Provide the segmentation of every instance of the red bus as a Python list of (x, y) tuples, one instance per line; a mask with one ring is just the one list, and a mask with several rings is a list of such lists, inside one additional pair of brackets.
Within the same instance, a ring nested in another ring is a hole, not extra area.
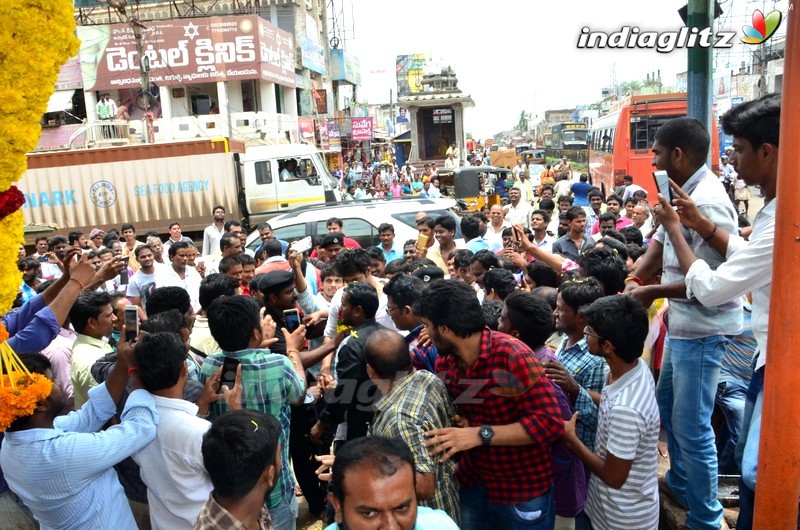
[[(652, 175), (654, 168), (651, 164), (653, 159), (652, 147), (656, 130), (664, 123), (670, 119), (687, 116), (687, 93), (649, 95), (631, 96), (617, 103), (608, 114), (595, 120), (592, 124), (589, 137), (589, 169), (593, 184), (601, 189), (605, 196), (611, 194), (614, 188), (622, 185), (624, 175), (632, 175), (634, 183), (648, 191), (648, 200), (655, 205), (657, 201), (657, 192)], [(716, 120), (712, 120), (713, 128), (711, 132), (712, 170), (717, 172), (719, 168), (719, 143), (716, 124)]]

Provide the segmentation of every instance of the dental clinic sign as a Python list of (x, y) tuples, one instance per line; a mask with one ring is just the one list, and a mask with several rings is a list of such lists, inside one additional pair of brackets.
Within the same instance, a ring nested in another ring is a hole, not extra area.
[[(295, 84), (293, 36), (257, 16), (232, 16), (158, 21), (148, 21), (143, 32), (143, 47), (150, 64), (150, 81), (161, 86), (194, 84), (241, 79), (261, 79), (294, 88)], [(76, 31), (81, 43), (79, 54), (84, 90), (101, 90), (136, 87), (140, 85), (139, 62), (133, 30), (128, 23), (96, 26), (79, 26)]]

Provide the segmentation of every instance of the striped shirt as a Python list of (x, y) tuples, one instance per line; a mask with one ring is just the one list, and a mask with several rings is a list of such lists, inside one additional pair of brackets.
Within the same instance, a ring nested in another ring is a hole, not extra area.
[(739, 336), (729, 337), (730, 341), (720, 367), (719, 383), (724, 383), (736, 381), (741, 383), (745, 386), (749, 385), (753, 372), (753, 356), (758, 345), (751, 326), (751, 305), (745, 303), (743, 319), (743, 331)]
[[(280, 421), (282, 428), (280, 436), (282, 467), (278, 483), (266, 501), (267, 508), (274, 508), (283, 500), (290, 500), (294, 493), (294, 484), (289, 457), (289, 440), (291, 409), (291, 404), (297, 402), (304, 396), (305, 386), (287, 356), (272, 354), (269, 350), (259, 349), (247, 349), (234, 352), (216, 353), (206, 358), (201, 368), (200, 377), (201, 384), (214, 374), (223, 364), (225, 356), (239, 360), (242, 366), (242, 380), (244, 409), (256, 410), (271, 415)], [(227, 405), (223, 402), (211, 403), (209, 411), (212, 420), (227, 411)]]
[(601, 400), (595, 453), (605, 459), (609, 453), (622, 460), (633, 461), (626, 481), (620, 489), (615, 489), (603, 482), (595, 475), (591, 475), (585, 511), (591, 520), (593, 528), (599, 530), (656, 530), (659, 524), (658, 459), (657, 449), (660, 421), (653, 378), (645, 362), (638, 358), (637, 366), (612, 383), (603, 388)]
[[(742, 304), (740, 299), (731, 300), (712, 307), (705, 307), (695, 298), (671, 298), (669, 312), (669, 336), (678, 339), (694, 339), (717, 335), (739, 335), (742, 331)], [(737, 214), (719, 179), (705, 166), (701, 166), (682, 187), (683, 191), (690, 195), (701, 214), (716, 224), (721, 232), (736, 234), (738, 230)], [(685, 276), (680, 266), (672, 244), (662, 225), (652, 239), (663, 245), (663, 271), (661, 283), (666, 284), (685, 281)], [(687, 229), (681, 225), (682, 235), (698, 259), (704, 261), (713, 271), (726, 260), (717, 252), (696, 231)]]
[(424, 445), (426, 440), (425, 433), (433, 429), (451, 427), (456, 411), (445, 385), (438, 377), (429, 371), (419, 370), (410, 373), (399, 379), (389, 393), (375, 404), (376, 415), (369, 434), (403, 440), (409, 447), (415, 459), (415, 470), (420, 473), (433, 473), (435, 481), (435, 493), (432, 499), (421, 501), (420, 505), (444, 511), (456, 521), (460, 520), (458, 488), (455, 478), (456, 463), (455, 459), (450, 459), (443, 463), (438, 462)]
[(570, 347), (566, 346), (569, 337), (565, 337), (556, 353), (558, 360), (580, 386), (578, 397), (572, 405), (572, 411), (580, 413), (576, 425), (576, 433), (581, 442), (591, 450), (595, 450), (595, 437), (597, 428), (598, 408), (588, 391), (601, 392), (604, 385), (606, 364), (602, 357), (593, 355), (589, 352), (587, 341), (585, 337)]

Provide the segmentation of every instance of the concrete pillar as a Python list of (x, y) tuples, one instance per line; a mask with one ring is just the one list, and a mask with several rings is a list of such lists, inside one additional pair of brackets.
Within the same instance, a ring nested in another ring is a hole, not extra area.
[(465, 155), (466, 137), (463, 122), (464, 110), (463, 105), (459, 104), (453, 105), (453, 111), (455, 126), (455, 141), (459, 150), (460, 159), (457, 162), (457, 166), (461, 166), (460, 161), (465, 159)]
[(217, 102), (219, 109), (219, 120), (221, 128), (218, 135), (230, 138), (231, 136), (231, 119), (229, 109), (229, 104), (227, 92), (227, 81), (217, 81)]
[(409, 162), (420, 160), (422, 159), (420, 140), (418, 133), (418, 115), (419, 107), (410, 107), (408, 110), (410, 114), (411, 145), (411, 148), (408, 157)]
[(161, 105), (161, 117), (159, 120), (159, 134), (163, 140), (173, 140), (172, 109), (172, 96), (171, 87), (165, 86), (159, 86), (159, 94)]
[(97, 121), (97, 114), (96, 110), (97, 100), (96, 93), (93, 91), (84, 91), (84, 99), (87, 116), (87, 122), (90, 123)]
[(260, 101), (260, 105), (259, 110), (263, 112), (272, 113), (276, 113), (277, 109), (275, 91), (275, 83), (262, 80), (259, 81)]

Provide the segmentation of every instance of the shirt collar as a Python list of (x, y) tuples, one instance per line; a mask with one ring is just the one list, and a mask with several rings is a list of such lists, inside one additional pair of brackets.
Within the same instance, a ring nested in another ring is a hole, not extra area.
[(708, 169), (703, 165), (698, 168), (692, 176), (686, 181), (682, 187), (682, 190), (686, 192), (687, 194), (691, 194), (702, 179)]
[(97, 339), (83, 334), (77, 333), (75, 344), (87, 344), (96, 347), (105, 349), (110, 347), (108, 343), (101, 339)]
[(183, 399), (169, 398), (153, 395), (156, 406), (160, 409), (169, 409), (184, 412), (192, 416), (196, 416), (199, 409), (196, 405)]
[(375, 404), (375, 409), (378, 411), (383, 411), (391, 405), (389, 398), (393, 395), (402, 392), (404, 388), (413, 383), (415, 372), (412, 367), (412, 371), (408, 373), (398, 380), (395, 380), (394, 385), (387, 394), (383, 395)]

